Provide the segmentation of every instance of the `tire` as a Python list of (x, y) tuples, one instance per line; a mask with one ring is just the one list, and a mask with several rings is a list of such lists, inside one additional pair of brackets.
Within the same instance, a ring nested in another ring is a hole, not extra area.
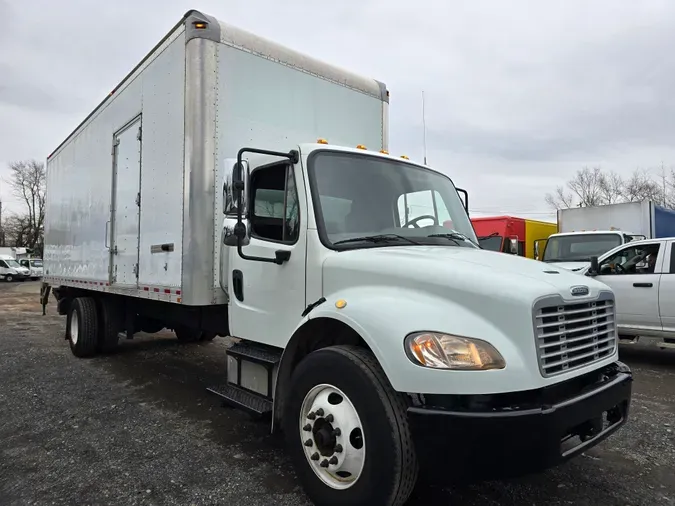
[(200, 338), (200, 341), (204, 341), (207, 342), (211, 341), (216, 337), (216, 333), (215, 332), (203, 331)]
[(76, 356), (80, 358), (90, 357), (95, 355), (97, 350), (98, 334), (98, 319), (96, 302), (93, 298), (87, 297), (75, 298), (69, 308), (67, 331), (67, 336), (72, 353)]
[(98, 314), (99, 330), (97, 344), (97, 352), (110, 353), (117, 349), (119, 341), (119, 333), (121, 329), (122, 314), (114, 300), (107, 298), (99, 299), (98, 306)]
[[(406, 415), (408, 403), (405, 395), (395, 392), (373, 355), (367, 350), (354, 346), (334, 346), (321, 349), (308, 355), (297, 367), (292, 377), (282, 423), (289, 452), (299, 479), (311, 501), (321, 506), (401, 506), (407, 501), (417, 481), (418, 464)], [(328, 463), (329, 457), (342, 459), (332, 468), (335, 474), (343, 472), (346, 457), (350, 458), (351, 468), (355, 470), (362, 465), (353, 484), (345, 487), (345, 474), (339, 479), (334, 479), (322, 464)], [(335, 428), (343, 423), (349, 434), (336, 434)], [(319, 405), (327, 407), (323, 413), (310, 410)], [(330, 409), (336, 412), (331, 422), (328, 417)], [(315, 401), (309, 401), (318, 390)], [(360, 425), (362, 438), (358, 439), (359, 429)], [(332, 427), (331, 437), (326, 437)], [(318, 459), (311, 459), (318, 454)]]
[(199, 329), (183, 326), (178, 326), (174, 328), (174, 331), (178, 340), (183, 343), (189, 343), (199, 341), (203, 332)]
[(5, 279), (6, 282), (13, 282), (14, 280), (14, 278), (12, 274), (7, 274), (9, 275), (6, 275), (4, 279)]

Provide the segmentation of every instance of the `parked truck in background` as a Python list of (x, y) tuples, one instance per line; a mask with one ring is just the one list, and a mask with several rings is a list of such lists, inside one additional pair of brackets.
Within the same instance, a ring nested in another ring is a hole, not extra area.
[(538, 241), (545, 240), (557, 231), (557, 224), (554, 223), (509, 216), (497, 216), (495, 217), (475, 217), (471, 219), (475, 231), (478, 237), (480, 246), (489, 250), (515, 254), (529, 258), (535, 258), (535, 245)]
[[(228, 350), (222, 383), (209, 389), (231, 404), (271, 418), (271, 430), (283, 429), (298, 477), (311, 500), (318, 505), (400, 505), (406, 502), (420, 472), (458, 473), (500, 466), (511, 474), (549, 468), (590, 448), (618, 429), (627, 419), (631, 395), (631, 372), (618, 359), (613, 293), (603, 284), (568, 273), (551, 275), (543, 264), (479, 249), (468, 214), (451, 179), (442, 172), (388, 153), (388, 92), (384, 85), (321, 62), (191, 10), (121, 83), (47, 159), (45, 275), (41, 299), (44, 306), (53, 288), (59, 313), (67, 316), (65, 337), (77, 358), (114, 350), (119, 335), (173, 328), (180, 341), (194, 341), (219, 335), (239, 338)], [(430, 197), (435, 207), (426, 215), (411, 217), (404, 203)]]
[(558, 210), (558, 233), (550, 236), (543, 247), (537, 243), (537, 256), (545, 262), (559, 267), (578, 272), (588, 267), (592, 256), (600, 256), (615, 247), (635, 239), (655, 238), (675, 236), (675, 211), (662, 207), (651, 201), (642, 201), (599, 206), (563, 209)]

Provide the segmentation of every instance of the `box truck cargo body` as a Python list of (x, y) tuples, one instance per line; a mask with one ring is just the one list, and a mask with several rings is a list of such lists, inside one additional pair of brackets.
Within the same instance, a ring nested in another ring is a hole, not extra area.
[[(613, 292), (602, 284), (565, 271), (554, 275), (540, 262), (480, 249), (464, 203), (451, 179), (441, 171), (388, 153), (388, 93), (384, 84), (323, 63), (192, 10), (48, 158), (43, 312), (53, 289), (59, 314), (66, 315), (65, 338), (77, 358), (115, 350), (119, 335), (173, 329), (181, 342), (210, 340), (219, 335), (238, 338), (226, 351), (222, 382), (208, 389), (230, 404), (271, 419), (271, 431), (282, 427), (298, 479), (314, 504), (401, 506), (411, 494), (419, 474), (518, 473), (551, 468), (597, 444), (624, 425), (629, 413), (632, 375), (618, 359)], [(410, 201), (430, 210), (423, 215), (410, 215)]]
[(228, 163), (242, 146), (255, 145), (274, 150), (286, 146), (289, 139), (313, 143), (320, 136), (338, 144), (386, 149), (388, 140), (387, 121), (388, 93), (384, 85), (293, 52), (235, 28), (211, 21), (208, 28), (200, 29), (193, 22), (180, 23), (110, 95), (47, 159), (46, 275), (64, 285), (85, 286), (98, 290), (195, 307), (226, 303), (219, 281), (222, 198), (223, 174)]

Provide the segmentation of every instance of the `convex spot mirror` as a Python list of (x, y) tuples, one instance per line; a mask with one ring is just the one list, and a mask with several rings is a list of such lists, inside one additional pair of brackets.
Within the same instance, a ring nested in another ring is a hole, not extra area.
[(223, 214), (236, 214), (238, 206), (239, 196), (241, 196), (242, 202), (242, 215), (245, 216), (247, 208), (247, 192), (249, 176), (249, 166), (247, 161), (243, 160), (240, 167), (236, 159), (226, 159), (226, 172), (225, 181), (223, 185)]

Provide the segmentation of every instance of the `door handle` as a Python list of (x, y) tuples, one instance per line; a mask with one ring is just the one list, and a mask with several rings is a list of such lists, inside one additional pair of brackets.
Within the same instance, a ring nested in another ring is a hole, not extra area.
[(635, 282), (637, 283), (633, 283), (634, 288), (635, 287), (639, 287), (648, 288), (653, 287), (653, 283), (641, 283)]
[(110, 249), (109, 240), (109, 229), (110, 221), (109, 219), (106, 223), (105, 230), (105, 242), (104, 244), (107, 249)]

